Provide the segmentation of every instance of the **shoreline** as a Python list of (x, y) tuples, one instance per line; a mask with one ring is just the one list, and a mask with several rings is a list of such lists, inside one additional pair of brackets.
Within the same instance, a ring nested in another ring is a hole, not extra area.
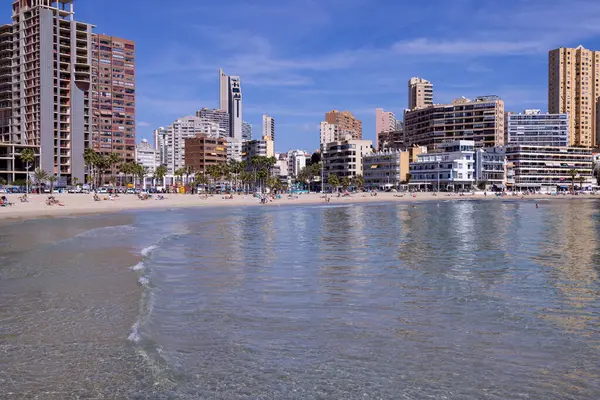
[[(135, 195), (123, 195), (113, 200), (94, 201), (92, 195), (76, 194), (53, 194), (64, 206), (49, 206), (44, 203), (48, 195), (30, 195), (30, 203), (21, 203), (16, 195), (8, 195), (8, 200), (15, 205), (0, 208), (0, 223), (22, 222), (30, 220), (60, 218), (75, 216), (87, 216), (131, 211), (160, 210), (175, 208), (195, 208), (260, 206), (265, 207), (296, 205), (326, 205), (359, 204), (396, 203), (413, 203), (437, 201), (468, 201), (477, 200), (492, 201), (565, 200), (599, 199), (600, 195), (528, 195), (522, 200), (520, 196), (501, 196), (477, 194), (460, 196), (455, 194), (451, 195), (441, 193), (437, 196), (431, 193), (417, 193), (415, 197), (406, 193), (402, 198), (400, 193), (378, 193), (376, 197), (368, 194), (354, 194), (348, 197), (332, 197), (330, 202), (326, 203), (321, 194), (315, 193), (299, 195), (290, 200), (287, 195), (266, 204), (260, 204), (259, 200), (249, 195), (234, 195), (233, 200), (223, 199), (223, 195), (214, 195), (202, 200), (199, 195), (181, 194), (167, 194), (164, 200), (151, 199), (147, 200), (141, 200)], [(103, 200), (106, 195), (100, 195)]]

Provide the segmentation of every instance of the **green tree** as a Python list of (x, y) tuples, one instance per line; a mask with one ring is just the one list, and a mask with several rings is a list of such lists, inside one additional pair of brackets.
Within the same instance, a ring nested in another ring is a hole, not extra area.
[(74, 186), (78, 186), (79, 180), (79, 178), (75, 177), (73, 177), (72, 180), (72, 185)]
[(327, 179), (327, 183), (333, 188), (337, 189), (340, 185), (340, 180), (338, 176), (336, 174), (332, 173), (328, 175)]
[(53, 194), (54, 185), (57, 179), (58, 179), (55, 175), (51, 175), (47, 177), (47, 181), (49, 182), (50, 186), (50, 193)]
[(195, 175), (194, 185), (196, 186), (201, 185), (206, 191), (206, 187), (210, 182), (209, 178), (205, 173), (201, 172), (197, 172)]
[(134, 166), (133, 170), (134, 174), (138, 179), (141, 187), (144, 187), (145, 185), (144, 181), (148, 171), (148, 168), (139, 163), (135, 163)]
[(347, 176), (346, 176), (342, 179), (341, 184), (342, 188), (345, 190), (351, 185), (351, 181), (349, 177)]
[[(117, 153), (110, 153), (107, 157), (107, 163), (111, 171), (111, 177), (110, 181), (112, 182), (116, 182), (116, 179), (111, 179), (115, 177), (115, 168), (121, 161), (121, 156)], [(113, 185), (116, 186), (116, 184)]]
[(83, 157), (84, 158), (84, 162), (88, 169), (88, 182), (92, 184), (95, 188), (96, 176), (96, 171), (97, 163), (99, 159), (99, 154), (94, 150), (90, 148), (85, 149)]
[(34, 179), (37, 186), (40, 191), (42, 187), (45, 183), (49, 176), (48, 172), (40, 168), (37, 168), (34, 172)]
[(25, 148), (20, 154), (20, 160), (25, 164), (26, 172), (27, 170), (26, 177), (26, 193), (29, 193), (29, 171), (31, 167), (35, 162), (35, 156), (34, 151), (30, 148)]
[(360, 190), (362, 190), (364, 185), (364, 179), (363, 175), (359, 174), (353, 177), (353, 184)]
[(164, 188), (164, 179), (168, 171), (166, 166), (162, 165), (158, 167), (157, 167), (154, 174), (154, 179), (158, 181), (162, 181), (162, 185)]
[(207, 165), (206, 170), (209, 176), (212, 178), (213, 182), (213, 187), (215, 187), (222, 174), (221, 166), (218, 164), (212, 164), (208, 166)]
[(176, 178), (176, 182), (181, 182), (182, 178), (185, 174), (185, 168), (181, 167), (183, 168), (176, 169), (174, 172), (174, 174)]

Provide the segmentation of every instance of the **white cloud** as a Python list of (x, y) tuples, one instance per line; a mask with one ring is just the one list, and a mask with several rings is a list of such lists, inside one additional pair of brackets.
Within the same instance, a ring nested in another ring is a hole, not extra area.
[(147, 127), (151, 126), (151, 124), (147, 122), (143, 121), (139, 121), (138, 123), (137, 121), (137, 126), (140, 127)]

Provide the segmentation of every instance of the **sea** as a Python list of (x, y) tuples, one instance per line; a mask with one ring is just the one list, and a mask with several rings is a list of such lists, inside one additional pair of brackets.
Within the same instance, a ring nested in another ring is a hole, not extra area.
[(503, 199), (486, 200), (441, 200), (418, 203), (334, 204), (171, 209), (0, 223), (0, 399), (536, 399), (600, 399), (600, 201), (591, 199), (536, 201)]

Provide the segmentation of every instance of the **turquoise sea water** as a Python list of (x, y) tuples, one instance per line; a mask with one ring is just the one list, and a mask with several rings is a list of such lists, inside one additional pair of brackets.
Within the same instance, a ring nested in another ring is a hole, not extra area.
[(13, 223), (0, 227), (0, 387), (3, 398), (37, 398), (243, 399), (600, 399), (600, 258), (599, 239), (600, 202), (592, 200), (554, 201), (541, 203), (498, 200), (338, 206), (333, 205), (169, 210)]

